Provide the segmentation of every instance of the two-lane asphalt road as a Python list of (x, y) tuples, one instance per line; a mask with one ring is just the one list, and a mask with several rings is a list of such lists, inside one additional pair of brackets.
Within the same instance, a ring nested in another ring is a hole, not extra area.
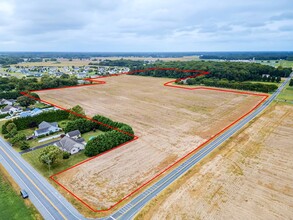
[(19, 153), (15, 152), (7, 142), (0, 138), (0, 161), (5, 168), (10, 174), (21, 188), (25, 189), (29, 193), (29, 198), (45, 219), (52, 219), (56, 220), (67, 219), (73, 220), (78, 219), (85, 219), (62, 195), (37, 172), (22, 158)]
[(277, 90), (277, 91), (270, 96), (263, 104), (250, 114), (243, 119), (238, 123), (223, 133), (196, 153), (183, 163), (161, 179), (153, 184), (113, 214), (107, 218), (107, 220), (120, 219), (126, 220), (131, 219), (149, 202), (172, 183), (178, 179), (207, 155), (223, 143), (233, 135), (247, 124), (258, 115), (274, 100), (293, 76), (292, 72), (290, 76), (285, 80)]

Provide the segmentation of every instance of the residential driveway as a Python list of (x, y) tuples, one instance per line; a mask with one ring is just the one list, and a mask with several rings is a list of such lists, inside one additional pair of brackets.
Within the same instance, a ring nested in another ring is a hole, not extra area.
[(49, 143), (45, 144), (32, 148), (30, 148), (26, 150), (19, 152), (19, 154), (23, 154), (26, 153), (39, 149), (47, 146), (52, 145), (60, 140), (56, 140), (54, 141), (53, 141)]

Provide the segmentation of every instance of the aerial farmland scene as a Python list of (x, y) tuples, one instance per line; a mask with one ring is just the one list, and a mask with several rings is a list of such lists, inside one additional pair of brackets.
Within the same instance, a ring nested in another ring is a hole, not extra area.
[(0, 31), (0, 88), (0, 220), (74, 219), (136, 220), (189, 219), (293, 219), (293, 55), (292, 2), (287, 0), (250, 2), (244, 1), (232, 2), (225, 0), (220, 3), (212, 0), (196, 4), (191, 0), (177, 1), (114, 1), (33, 1), (29, 2), (0, 0)]

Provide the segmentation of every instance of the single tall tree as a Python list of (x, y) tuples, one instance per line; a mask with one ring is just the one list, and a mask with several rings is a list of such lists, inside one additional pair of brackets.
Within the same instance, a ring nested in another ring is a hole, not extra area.
[(61, 151), (58, 147), (51, 145), (46, 147), (45, 147), (41, 153), (40, 153), (39, 157), (39, 161), (48, 166), (48, 167), (50, 171), (51, 166), (59, 160), (57, 159), (61, 159), (63, 154), (62, 153), (62, 149)]

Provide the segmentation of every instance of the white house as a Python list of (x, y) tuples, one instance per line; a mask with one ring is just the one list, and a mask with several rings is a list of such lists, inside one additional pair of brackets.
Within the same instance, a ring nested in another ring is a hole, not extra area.
[(22, 112), (22, 108), (21, 108), (17, 106), (12, 106), (8, 105), (6, 106), (2, 109), (0, 110), (0, 114), (8, 114), (13, 115), (17, 113)]
[(50, 134), (57, 132), (61, 130), (58, 126), (58, 123), (56, 122), (51, 123), (44, 121), (43, 122), (39, 124), (38, 128), (39, 128), (38, 130), (34, 131), (34, 135), (37, 137), (41, 135), (45, 135)]

